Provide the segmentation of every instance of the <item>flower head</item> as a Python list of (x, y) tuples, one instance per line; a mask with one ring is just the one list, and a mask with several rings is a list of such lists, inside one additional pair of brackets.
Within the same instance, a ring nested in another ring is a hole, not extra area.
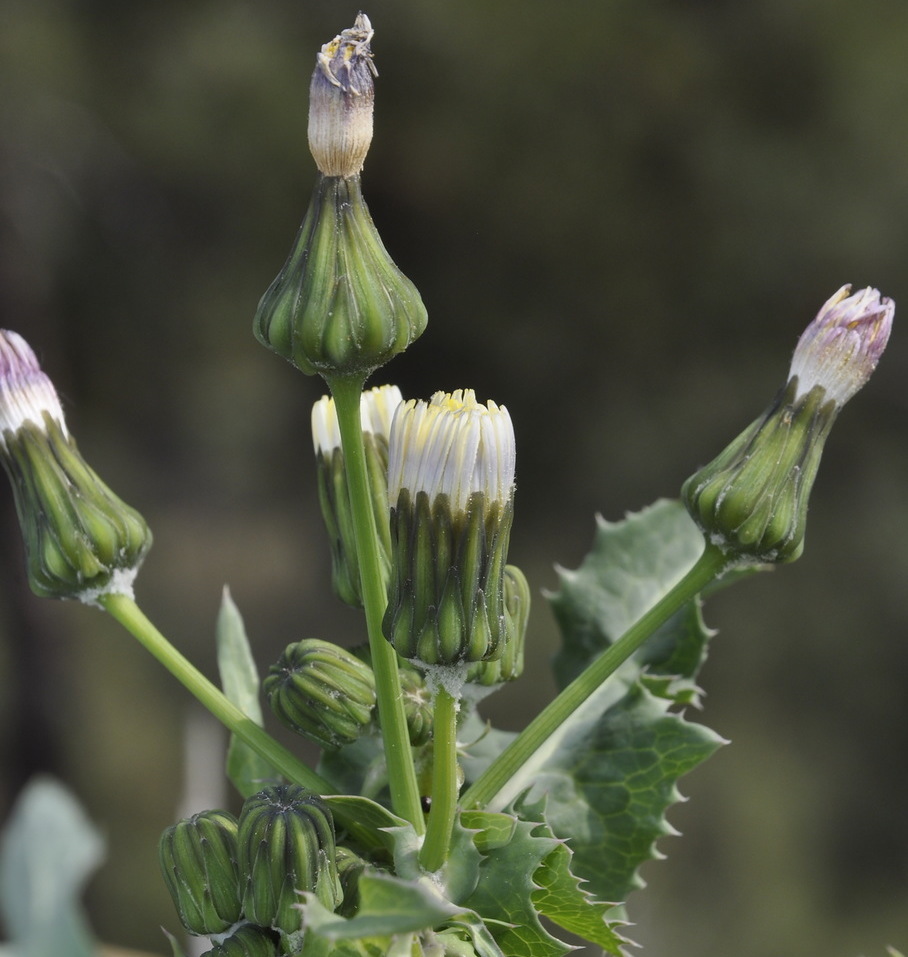
[(828, 300), (802, 335), (793, 356), (789, 377), (799, 379), (795, 400), (819, 385), (838, 406), (844, 405), (867, 382), (886, 346), (891, 330), (895, 307), (893, 300), (881, 296), (877, 290), (867, 287), (851, 295), (851, 285), (845, 285)]
[(33, 351), (20, 335), (0, 329), (0, 459), (12, 483), (17, 511), (26, 547), (29, 580), (32, 590), (45, 597), (76, 598), (91, 604), (103, 593), (131, 594), (132, 581), (151, 544), (151, 534), (142, 517), (114, 494), (84, 461), (66, 427), (60, 403), (50, 379), (41, 370)]
[(482, 493), (488, 502), (507, 502), (513, 492), (516, 456), (513, 427), (507, 409), (489, 400), (487, 406), (476, 401), (474, 390), (458, 390), (451, 394), (436, 392), (428, 403), (410, 400), (399, 410), (392, 427), (389, 468), (389, 500), (395, 503), (402, 489), (407, 489), (413, 497), (422, 490), (432, 499), (446, 495), (454, 512), (464, 512), (473, 493)]
[(391, 430), (387, 489), (391, 506), (391, 581), (383, 631), (400, 655), (428, 667), (453, 665), (501, 657), (509, 633), (504, 604), (504, 570), (513, 512), (515, 449), (513, 428), (507, 410), (492, 402), (480, 404), (471, 389), (448, 394), (437, 392), (429, 402), (406, 402), (397, 409)]

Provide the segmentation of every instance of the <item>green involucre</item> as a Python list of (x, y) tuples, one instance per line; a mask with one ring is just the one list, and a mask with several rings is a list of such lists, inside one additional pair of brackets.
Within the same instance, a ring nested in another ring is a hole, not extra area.
[(793, 378), (762, 415), (718, 456), (684, 483), (681, 496), (687, 509), (708, 540), (736, 560), (758, 563), (781, 563), (795, 561), (803, 551), (808, 501), (820, 462), (823, 447), (838, 411), (821, 386), (796, 399), (798, 378)]
[(428, 317), (418, 291), (391, 260), (375, 228), (362, 195), (360, 177), (329, 177), (320, 174), (306, 215), (286, 263), (260, 301), (254, 320), (254, 332), (259, 341), (306, 373), (345, 377), (366, 375), (402, 351), (424, 331)]
[(241, 912), (240, 882), (237, 861), (237, 819), (226, 811), (210, 809), (183, 820), (165, 830), (159, 842), (159, 856), (164, 879), (184, 927), (193, 934), (212, 934), (224, 932), (239, 919)]
[(371, 668), (345, 649), (319, 639), (308, 639), (288, 645), (263, 682), (263, 690), (276, 716), (288, 727), (325, 748), (334, 750), (357, 739), (371, 721), (376, 701), (375, 678)]
[(25, 541), (29, 582), (33, 591), (41, 597), (82, 598), (108, 589), (117, 572), (134, 572), (141, 564), (152, 543), (152, 534), (141, 515), (119, 499), (84, 461), (71, 437), (65, 435), (57, 422), (45, 412), (43, 428), (28, 421), (15, 432), (5, 432), (6, 451), (1, 458), (12, 483), (18, 516)]

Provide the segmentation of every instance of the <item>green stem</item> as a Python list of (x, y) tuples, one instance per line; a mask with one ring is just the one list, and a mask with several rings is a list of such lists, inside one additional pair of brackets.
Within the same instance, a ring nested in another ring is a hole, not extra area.
[(461, 805), (465, 808), (496, 808), (501, 801), (500, 793), (547, 740), (652, 633), (695, 596), (727, 567), (728, 559), (717, 547), (708, 544), (699, 559), (686, 575), (615, 642), (610, 646), (549, 704), (486, 769), (463, 795)]
[(419, 856), (420, 863), (426, 872), (434, 872), (441, 868), (448, 856), (456, 810), (459, 786), (457, 760), (457, 719), (458, 701), (444, 687), (439, 686), (435, 694), (433, 728), (433, 762), (431, 804), (425, 840)]
[(334, 399), (341, 437), (360, 570), (362, 594), (376, 686), (379, 719), (387, 763), (392, 806), (398, 815), (410, 821), (419, 834), (425, 830), (400, 685), (396, 653), (382, 633), (382, 623), (387, 602), (386, 588), (375, 534), (362, 434), (360, 405), (364, 378), (332, 378), (327, 380)]
[(98, 599), (103, 608), (121, 624), (219, 720), (233, 733), (261, 756), (278, 772), (292, 782), (323, 794), (332, 794), (336, 789), (276, 741), (232, 702), (184, 656), (175, 648), (147, 618), (131, 597), (110, 593)]

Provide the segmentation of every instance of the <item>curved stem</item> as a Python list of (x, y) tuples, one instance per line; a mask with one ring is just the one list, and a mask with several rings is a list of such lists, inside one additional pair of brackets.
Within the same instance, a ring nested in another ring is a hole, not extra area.
[(382, 625), (387, 599), (376, 537), (364, 454), (360, 406), (364, 378), (332, 378), (327, 381), (334, 399), (341, 437), (361, 578), (361, 587), (376, 686), (379, 719), (387, 763), (393, 810), (400, 816), (410, 821), (419, 834), (423, 832), (424, 824), (399, 679), (396, 652), (383, 635)]
[(99, 604), (128, 631), (220, 721), (233, 733), (253, 749), (277, 771), (292, 782), (323, 794), (331, 794), (336, 790), (331, 784), (311, 769), (276, 741), (233, 703), (183, 655), (179, 652), (147, 618), (132, 598), (117, 594), (107, 594), (98, 599)]
[(443, 686), (439, 685), (435, 693), (433, 728), (433, 760), (431, 805), (425, 840), (419, 856), (420, 863), (427, 872), (438, 871), (447, 859), (449, 851), (456, 810), (459, 786), (456, 749), (457, 733), (456, 729), (458, 704), (457, 699)]
[(481, 808), (496, 807), (501, 802), (499, 794), (546, 741), (603, 682), (666, 621), (686, 603), (692, 599), (728, 565), (727, 556), (713, 545), (707, 544), (699, 559), (686, 575), (615, 642), (611, 645), (550, 703), (485, 770), (464, 794), (461, 803), (463, 808)]

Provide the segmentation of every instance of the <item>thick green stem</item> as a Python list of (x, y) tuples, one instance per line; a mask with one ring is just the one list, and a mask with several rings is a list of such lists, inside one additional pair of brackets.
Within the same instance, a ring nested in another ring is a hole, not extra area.
[(399, 679), (396, 653), (383, 635), (382, 623), (387, 602), (387, 596), (376, 538), (363, 444), (360, 405), (364, 378), (332, 378), (327, 380), (334, 399), (341, 437), (361, 578), (361, 587), (377, 693), (378, 712), (387, 763), (393, 810), (400, 816), (410, 821), (419, 833), (423, 832), (424, 824)]
[(233, 733), (253, 749), (279, 773), (290, 781), (323, 794), (332, 794), (335, 788), (276, 741), (233, 703), (162, 635), (131, 598), (123, 595), (109, 594), (98, 599), (103, 608), (122, 625), (220, 721)]
[(461, 803), (464, 808), (497, 808), (502, 803), (500, 793), (547, 740), (650, 635), (715, 578), (728, 564), (727, 556), (714, 546), (707, 544), (705, 550), (690, 571), (664, 596), (551, 702), (486, 769), (464, 794)]
[(435, 694), (433, 729), (433, 763), (431, 804), (425, 840), (418, 859), (425, 871), (432, 872), (439, 870), (447, 859), (449, 851), (456, 810), (459, 786), (457, 759), (457, 699), (443, 687), (439, 686)]

